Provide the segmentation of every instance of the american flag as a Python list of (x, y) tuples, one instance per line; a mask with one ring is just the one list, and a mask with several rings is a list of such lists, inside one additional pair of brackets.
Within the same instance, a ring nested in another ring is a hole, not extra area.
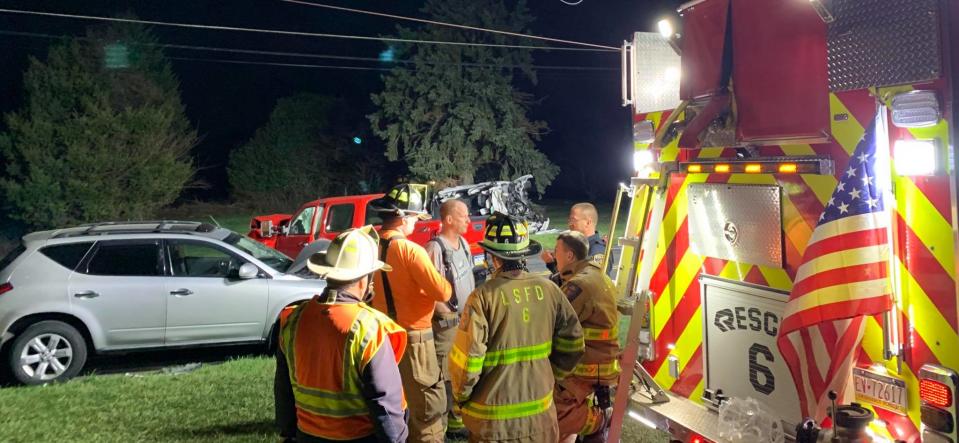
[(891, 306), (891, 287), (887, 278), (889, 262), (888, 234), (889, 218), (885, 211), (881, 191), (877, 186), (876, 171), (876, 124), (874, 120), (859, 142), (811, 237), (794, 281), (794, 285), (785, 309), (777, 344), (795, 380), (803, 415), (820, 420), (824, 418), (829, 404), (827, 393), (834, 389), (843, 399), (843, 392), (852, 369), (867, 317), (887, 311)]

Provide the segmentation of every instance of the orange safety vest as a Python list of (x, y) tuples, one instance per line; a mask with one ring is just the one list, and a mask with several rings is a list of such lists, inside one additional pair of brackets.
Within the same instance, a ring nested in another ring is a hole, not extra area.
[(397, 363), (401, 358), (406, 346), (407, 338), (405, 330), (384, 315), (362, 303), (326, 304), (316, 298), (295, 308), (281, 312), (280, 344), (290, 371), (290, 379), (297, 411), (297, 424), (300, 431), (313, 436), (333, 440), (359, 439), (375, 433), (372, 417), (362, 393), (361, 374), (382, 345), (387, 344), (392, 347)]

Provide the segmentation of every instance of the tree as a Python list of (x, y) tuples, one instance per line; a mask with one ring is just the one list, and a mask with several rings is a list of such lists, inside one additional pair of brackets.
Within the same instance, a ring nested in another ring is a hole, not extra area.
[[(340, 100), (310, 93), (303, 93), (279, 99), (266, 125), (258, 129), (251, 140), (231, 154), (228, 171), (234, 198), (240, 199), (262, 209), (290, 209), (305, 201), (332, 193), (379, 192), (382, 184), (380, 173), (384, 160), (370, 155), (358, 128), (354, 128), (342, 117), (349, 113), (347, 105)], [(355, 143), (353, 137), (358, 137), (360, 143)]]
[[(524, 79), (534, 83), (537, 77), (531, 68), (532, 58), (528, 50), (475, 46), (433, 45), (399, 45), (395, 49), (398, 58), (413, 61), (393, 68), (384, 78), (384, 91), (371, 96), (378, 110), (369, 116), (375, 134), (385, 141), (389, 160), (404, 159), (415, 178), (471, 184), (477, 179), (509, 179), (529, 173), (534, 175), (538, 190), (542, 192), (560, 171), (535, 145), (547, 128), (546, 122), (530, 120), (526, 115), (533, 98), (514, 87), (514, 82)], [(524, 0), (518, 0), (512, 8), (503, 1), (479, 2), (468, 0), (427, 0), (422, 11), (435, 20), (524, 33), (532, 20)], [(503, 35), (428, 25), (415, 30), (399, 27), (398, 34), (400, 38), (480, 43), (515, 44), (515, 40)], [(488, 171), (489, 176), (477, 175), (477, 171)]]
[(173, 202), (192, 178), (194, 170), (189, 153), (196, 140), (196, 134), (187, 119), (179, 95), (177, 80), (150, 32), (143, 27), (123, 25), (88, 28), (86, 38), (65, 40), (52, 46), (44, 63), (32, 57), (24, 77), (25, 105), (18, 111), (4, 116), (8, 131), (0, 136), (0, 158), (5, 166), (6, 178), (0, 181), (0, 195), (4, 196), (7, 215), (31, 228), (49, 228), (84, 222), (151, 217), (157, 209)]

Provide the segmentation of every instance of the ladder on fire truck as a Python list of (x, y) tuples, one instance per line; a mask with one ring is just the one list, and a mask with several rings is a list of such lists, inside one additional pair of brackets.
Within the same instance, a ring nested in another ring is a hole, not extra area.
[[(611, 220), (610, 233), (615, 232), (621, 200), (625, 194), (633, 200), (642, 202), (639, 211), (634, 215), (639, 217), (639, 228), (635, 235), (618, 239), (619, 245), (631, 247), (631, 260), (627, 261), (630, 269), (621, 269), (617, 279), (626, 271), (625, 285), (620, 286), (626, 290), (620, 304), (628, 307), (632, 303), (628, 332), (620, 363), (622, 369), (615, 394), (607, 442), (618, 443), (622, 433), (622, 426), (629, 409), (630, 397), (634, 394), (633, 381), (637, 381), (637, 394), (643, 395), (654, 404), (666, 403), (670, 398), (642, 365), (639, 359), (640, 346), (642, 341), (641, 332), (648, 317), (648, 307), (652, 304), (650, 291), (643, 289), (637, 289), (637, 284), (644, 275), (643, 268), (649, 261), (642, 260), (643, 255), (644, 241), (648, 236), (657, 237), (662, 217), (655, 214), (657, 208), (654, 204), (654, 195), (666, 187), (666, 180), (658, 178), (633, 178), (629, 187), (621, 184), (618, 189)], [(612, 245), (610, 241), (604, 256), (603, 269), (607, 269)]]

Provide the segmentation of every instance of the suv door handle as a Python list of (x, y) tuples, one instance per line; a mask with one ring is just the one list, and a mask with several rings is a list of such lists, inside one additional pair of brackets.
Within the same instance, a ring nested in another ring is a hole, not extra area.
[(170, 292), (171, 295), (179, 296), (179, 297), (191, 295), (193, 294), (193, 291), (189, 290), (190, 289), (181, 288)]
[(95, 298), (100, 296), (97, 292), (90, 290), (86, 290), (88, 291), (82, 291), (74, 294), (75, 299), (76, 298), (85, 299), (90, 299)]

